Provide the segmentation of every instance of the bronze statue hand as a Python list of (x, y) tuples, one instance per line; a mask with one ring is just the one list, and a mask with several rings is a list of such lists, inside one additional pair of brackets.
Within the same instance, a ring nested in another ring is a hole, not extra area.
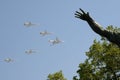
[(82, 12), (76, 11), (75, 16), (77, 18), (79, 18), (83, 20), (88, 21), (92, 20), (93, 19), (89, 16), (89, 12), (85, 13), (80, 7), (80, 11)]

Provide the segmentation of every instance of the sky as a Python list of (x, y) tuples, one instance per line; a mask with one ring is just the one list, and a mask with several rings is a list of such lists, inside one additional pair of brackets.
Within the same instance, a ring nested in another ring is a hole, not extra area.
[[(87, 23), (74, 17), (75, 11), (78, 11), (80, 7), (81, 8), (86, 11), (90, 13), (90, 14), (93, 18), (95, 20), (105, 28), (109, 25), (120, 27), (120, 12), (119, 7), (120, 0), (93, 0), (95, 1), (87, 0), (73, 0), (75, 1), (67, 0), (1, 0), (0, 3), (0, 57), (0, 80), (46, 80), (48, 75), (48, 74), (56, 72), (62, 70), (62, 71), (64, 75), (68, 80), (72, 80), (73, 76), (77, 75), (76, 71), (78, 70), (78, 67), (80, 63), (84, 62), (87, 57), (86, 58), (85, 52), (89, 51), (90, 46), (93, 44), (93, 40), (95, 39), (99, 40), (100, 36), (93, 32)], [(57, 36), (59, 39), (64, 41), (65, 42), (52, 46), (50, 46), (49, 39), (55, 39)], [(39, 26), (26, 27), (24, 26), (24, 22), (26, 22), (29, 21), (33, 23), (40, 24)], [(53, 33), (52, 35), (42, 36), (41, 37), (40, 32), (46, 30)], [(25, 51), (30, 49), (33, 49), (37, 52), (29, 55), (25, 53)], [(12, 58), (13, 60), (14, 61), (8, 63), (3, 60), (7, 58)]]

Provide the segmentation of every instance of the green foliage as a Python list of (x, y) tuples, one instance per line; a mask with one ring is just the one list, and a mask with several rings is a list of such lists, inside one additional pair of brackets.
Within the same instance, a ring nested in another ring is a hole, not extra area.
[[(84, 63), (80, 63), (79, 65), (79, 69), (77, 70), (78, 76), (74, 76), (73, 79), (74, 80), (120, 80), (120, 48), (116, 45), (112, 43), (111, 43), (106, 39), (103, 37), (102, 36), (101, 41), (94, 40), (93, 43), (94, 44), (90, 46), (89, 51), (86, 52), (87, 59), (86, 59)], [(62, 71), (61, 71), (51, 74), (48, 75), (48, 79), (46, 80), (67, 80), (62, 73)], [(115, 27), (115, 28), (112, 26), (108, 26), (106, 29), (111, 32), (115, 32), (120, 33), (120, 28)]]
[(120, 28), (116, 27), (114, 27), (111, 25), (110, 25), (106, 28), (108, 31), (120, 33)]
[(66, 80), (68, 79), (64, 78), (64, 76), (62, 72), (63, 71), (61, 71), (51, 74), (48, 75), (48, 79), (46, 80)]
[[(93, 45), (90, 47), (88, 52), (86, 52), (86, 56), (88, 57), (85, 61), (84, 63), (79, 64), (79, 68), (77, 72), (79, 77), (73, 77), (73, 80), (120, 80), (119, 76), (120, 78), (120, 48), (114, 44), (110, 43), (105, 39), (101, 39), (103, 40), (101, 41), (94, 40)], [(111, 31), (118, 32), (120, 31), (120, 29), (116, 28), (118, 27), (113, 28), (113, 26), (109, 26), (108, 25), (107, 30)]]

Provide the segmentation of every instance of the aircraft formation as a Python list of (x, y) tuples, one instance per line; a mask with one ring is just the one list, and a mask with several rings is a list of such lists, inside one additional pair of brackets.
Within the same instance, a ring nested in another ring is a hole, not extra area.
[[(57, 36), (56, 39), (52, 39), (47, 41), (49, 42), (53, 45), (58, 44), (63, 42), (65, 41), (60, 40)], [(43, 36), (52, 35), (54, 33), (50, 32), (49, 32), (46, 30), (42, 31), (41, 30), (40, 35)], [(37, 26), (39, 25), (31, 22), (24, 22), (24, 26), (29, 27)]]
[[(61, 40), (57, 37), (54, 39), (50, 39), (47, 41), (51, 44), (49, 45), (51, 46), (62, 43), (63, 42), (65, 42)], [(28, 22), (24, 22), (24, 26), (27, 27), (32, 27), (39, 26), (39, 24), (33, 23), (29, 21)], [(47, 30), (43, 30), (45, 31), (41, 31), (39, 34), (43, 37), (46, 36), (51, 35), (54, 33), (52, 32), (48, 32)], [(24, 53), (30, 55), (31, 54), (38, 53), (38, 51), (33, 49), (28, 49), (27, 51), (26, 49)], [(7, 63), (15, 62), (14, 61), (14, 59), (10, 58), (6, 58), (1, 61), (3, 61)]]

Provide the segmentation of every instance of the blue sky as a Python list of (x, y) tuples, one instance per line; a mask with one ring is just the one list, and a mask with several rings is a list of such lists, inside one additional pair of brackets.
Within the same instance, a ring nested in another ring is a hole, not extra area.
[[(1, 0), (0, 3), (0, 24), (0, 38), (0, 80), (46, 80), (49, 73), (53, 73), (58, 71), (61, 70), (63, 71), (64, 75), (68, 80), (72, 80), (72, 76), (76, 75), (76, 71), (78, 70), (78, 65), (86, 59), (85, 52), (89, 50), (89, 48), (92, 44), (94, 39), (98, 39), (99, 41), (99, 35), (95, 34), (88, 25), (87, 23), (81, 20), (75, 18), (74, 15), (75, 11), (80, 9), (81, 8), (84, 10), (89, 12), (91, 16), (105, 28), (106, 26), (111, 25), (119, 27), (120, 26), (119, 17), (120, 19), (120, 14), (119, 5), (120, 1), (118, 0), (112, 1), (114, 0), (102, 0), (98, 1), (98, 0), (94, 1), (86, 0), (76, 0), (72, 1), (68, 0), (6, 0)], [(65, 42), (57, 45), (51, 46), (48, 42), (49, 39), (54, 39), (56, 36)], [(31, 21), (31, 22), (40, 24), (40, 26), (34, 27), (30, 27), (28, 28), (23, 25), (25, 21)], [(39, 33), (45, 30), (55, 33), (53, 35), (45, 36), (46, 37), (41, 37)], [(25, 50), (27, 50), (28, 49), (34, 49), (40, 52), (38, 53), (37, 53), (29, 55), (25, 54)], [(3, 61), (4, 59), (9, 57), (15, 60), (11, 63), (7, 63)]]

